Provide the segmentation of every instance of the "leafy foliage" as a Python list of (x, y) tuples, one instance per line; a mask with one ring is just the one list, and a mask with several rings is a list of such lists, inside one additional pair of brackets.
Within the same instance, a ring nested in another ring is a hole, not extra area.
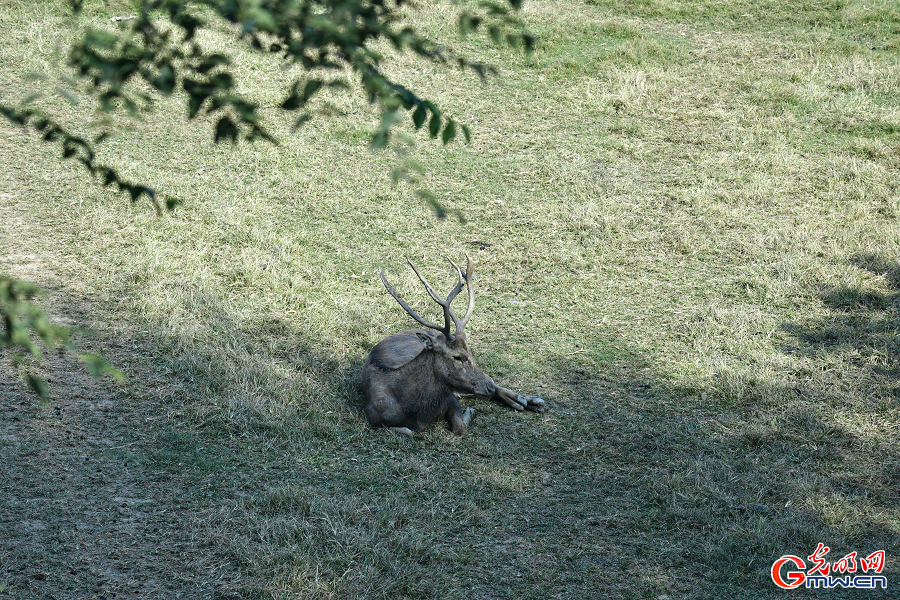
[[(89, 27), (69, 46), (69, 64), (95, 100), (100, 112), (112, 114), (122, 110), (134, 116), (148, 110), (156, 96), (170, 96), (184, 92), (188, 117), (214, 116), (214, 141), (264, 140), (277, 143), (262, 125), (258, 104), (239, 94), (230, 57), (204, 50), (197, 37), (207, 27), (231, 32), (239, 44), (254, 52), (276, 55), (287, 64), (303, 67), (278, 107), (282, 111), (296, 113), (296, 128), (312, 118), (306, 109), (311, 99), (326, 88), (348, 87), (345, 74), (355, 75), (364, 94), (381, 108), (382, 120), (371, 141), (373, 147), (383, 147), (389, 143), (391, 127), (409, 113), (416, 131), (426, 127), (430, 136), (450, 144), (460, 128), (468, 141), (470, 129), (442, 113), (439, 107), (383, 73), (384, 56), (375, 46), (386, 42), (398, 52), (410, 52), (425, 62), (459, 66), (484, 77), (493, 70), (489, 65), (469, 60), (420, 34), (403, 20), (408, 0), (141, 0), (137, 15), (120, 21), (121, 27), (113, 31)], [(148, 186), (124, 180), (115, 170), (98, 162), (95, 147), (106, 137), (103, 133), (90, 140), (73, 133), (45, 112), (32, 106), (33, 97), (16, 107), (0, 103), (0, 113), (13, 123), (39, 132), (46, 141), (61, 144), (63, 158), (78, 161), (105, 186), (115, 186), (135, 202), (146, 196), (160, 215), (181, 201), (171, 197), (161, 203), (158, 192)], [(6, 278), (0, 281), (3, 293), (0, 316), (6, 323), (6, 332), (0, 339), (0, 348), (16, 347), (39, 359), (40, 353), (29, 332), (34, 332), (45, 344), (72, 347), (67, 330), (51, 324), (43, 312), (29, 300), (40, 290), (28, 284)], [(457, 24), (461, 36), (484, 30), (496, 43), (531, 50), (533, 41), (513, 14), (522, 0), (509, 0), (508, 4), (484, 0), (473, 9), (461, 8)], [(92, 373), (118, 374), (102, 358), (92, 355), (82, 356)], [(47, 395), (42, 381), (29, 375), (29, 383), (43, 398)], [(83, 0), (69, 0), (75, 15), (82, 11)], [(22, 354), (14, 354), (15, 361), (22, 362)], [(440, 210), (430, 195), (430, 203)]]
[[(0, 105), (0, 112), (12, 122), (25, 127), (29, 126), (41, 133), (45, 141), (60, 143), (63, 149), (62, 158), (75, 160), (83, 165), (93, 175), (99, 178), (104, 186), (115, 185), (123, 192), (128, 193), (133, 203), (144, 195), (149, 198), (159, 215), (163, 212), (155, 191), (149, 187), (129, 182), (121, 178), (114, 169), (98, 163), (93, 145), (90, 141), (71, 133), (58, 123), (38, 109), (27, 107), (18, 109)], [(165, 207), (171, 211), (180, 201), (175, 198), (166, 198)], [(102, 142), (102, 135), (94, 139), (94, 143)]]
[[(75, 349), (68, 328), (52, 323), (42, 309), (32, 302), (36, 297), (45, 293), (32, 284), (0, 275), (0, 318), (4, 323), (4, 327), (0, 331), (0, 349), (13, 348), (12, 358), (15, 365), (23, 365), (28, 355), (35, 360), (42, 359), (42, 352), (32, 333), (48, 348), (61, 346), (71, 350)], [(123, 374), (101, 357), (92, 353), (84, 353), (79, 356), (80, 360), (86, 364), (89, 372), (94, 376), (109, 375), (119, 381), (125, 380)], [(25, 377), (33, 390), (43, 399), (47, 400), (47, 391), (45, 381), (28, 372)]]
[[(349, 87), (346, 75), (353, 75), (369, 101), (378, 105), (382, 114), (381, 123), (370, 141), (375, 148), (389, 143), (391, 127), (408, 113), (416, 130), (427, 129), (429, 136), (449, 144), (461, 129), (468, 141), (470, 129), (444, 114), (436, 104), (383, 73), (384, 53), (377, 48), (387, 43), (398, 52), (411, 53), (424, 62), (464, 68), (483, 78), (494, 71), (490, 65), (466, 59), (445, 46), (418, 33), (403, 17), (410, 0), (141, 0), (139, 13), (123, 21), (119, 30), (88, 28), (69, 46), (69, 62), (103, 114), (124, 110), (135, 116), (149, 109), (155, 97), (183, 93), (189, 118), (212, 116), (214, 141), (263, 140), (277, 142), (263, 127), (259, 104), (239, 94), (230, 56), (204, 50), (197, 37), (203, 29), (227, 30), (238, 44), (251, 51), (278, 56), (286, 65), (303, 67), (277, 108), (296, 114), (294, 121), (296, 128), (312, 118), (307, 105), (324, 89)], [(48, 141), (62, 143), (63, 157), (77, 160), (105, 185), (115, 185), (135, 201), (146, 195), (159, 213), (180, 203), (172, 198), (161, 204), (154, 189), (124, 180), (112, 169), (96, 162), (94, 145), (102, 141), (102, 135), (90, 141), (71, 133), (39, 110), (24, 106), (17, 108), (0, 104), (0, 112), (14, 123), (36, 129)], [(496, 43), (532, 51), (533, 39), (514, 15), (522, 0), (509, 0), (507, 4), (486, 0), (471, 8), (461, 7), (456, 26), (461, 36), (483, 31)], [(76, 15), (82, 8), (83, 0), (69, 0)]]

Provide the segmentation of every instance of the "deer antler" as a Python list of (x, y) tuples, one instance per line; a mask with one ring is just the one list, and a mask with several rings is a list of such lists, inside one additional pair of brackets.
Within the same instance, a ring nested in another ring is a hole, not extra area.
[(464, 316), (460, 321), (456, 322), (457, 331), (462, 331), (469, 320), (472, 314), (474, 307), (474, 290), (472, 284), (472, 277), (474, 269), (474, 263), (466, 253), (467, 263), (467, 269), (464, 276), (461, 270), (449, 257), (448, 260), (456, 269), (460, 277), (465, 279), (466, 285), (468, 289), (468, 296), (469, 300), (467, 310)]
[[(474, 309), (474, 293), (471, 283), (474, 264), (467, 254), (467, 269), (465, 276), (459, 266), (448, 258), (448, 260), (458, 273), (458, 282), (445, 299), (440, 298), (409, 258), (406, 259), (424, 286), (430, 297), (443, 308), (445, 324), (443, 327), (424, 319), (415, 312), (390, 285), (381, 269), (380, 274), (382, 281), (389, 293), (393, 296), (409, 315), (422, 325), (442, 332), (449, 343), (456, 337), (451, 333), (451, 324), (455, 327), (457, 335), (462, 333)], [(469, 302), (467, 312), (461, 321), (453, 312), (451, 306), (452, 302), (464, 286), (468, 287)]]

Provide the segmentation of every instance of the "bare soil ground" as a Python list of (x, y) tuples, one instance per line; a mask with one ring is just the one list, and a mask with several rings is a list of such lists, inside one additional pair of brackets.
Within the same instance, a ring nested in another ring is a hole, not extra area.
[(91, 324), (91, 330), (78, 335), (79, 346), (95, 348), (129, 372), (128, 388), (90, 377), (75, 356), (54, 349), (45, 353), (42, 375), (49, 385), (51, 400), (46, 407), (24, 383), (7, 356), (0, 356), (0, 555), (0, 598), (209, 598), (218, 596), (215, 569), (205, 564), (191, 525), (199, 506), (184, 501), (194, 495), (174, 471), (140, 458), (152, 452), (159, 424), (167, 421), (167, 410), (161, 399), (172, 394), (173, 378), (159, 371), (149, 349), (133, 339), (116, 341), (112, 327), (95, 319), (105, 313), (97, 301), (68, 297), (58, 285), (59, 275), (37, 255), (23, 255), (18, 249), (43, 232), (17, 218), (15, 199), (7, 198), (0, 205), (0, 255), (5, 268), (44, 287), (49, 297), (42, 303), (54, 320), (65, 325)]
[[(0, 541), (0, 578), (17, 597), (54, 598), (104, 598), (175, 597), (184, 592), (193, 597), (211, 597), (214, 584), (195, 574), (186, 577), (183, 567), (192, 536), (183, 526), (189, 514), (178, 505), (179, 489), (164, 477), (128, 460), (131, 449), (136, 443), (133, 432), (146, 427), (157, 411), (145, 404), (135, 406), (129, 397), (85, 375), (72, 357), (50, 357), (52, 385), (68, 389), (46, 408), (37, 407), (35, 398), (16, 377), (2, 373), (0, 399), (2, 426), (0, 454), (4, 467), (0, 482), (3, 495), (0, 528), (5, 532)], [(152, 380), (142, 383), (150, 389)]]

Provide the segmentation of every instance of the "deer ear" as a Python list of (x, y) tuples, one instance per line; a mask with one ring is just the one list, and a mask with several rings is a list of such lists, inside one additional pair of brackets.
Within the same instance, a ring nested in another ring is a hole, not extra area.
[(426, 333), (420, 332), (415, 333), (419, 339), (428, 350), (432, 350), (434, 341), (432, 337)]

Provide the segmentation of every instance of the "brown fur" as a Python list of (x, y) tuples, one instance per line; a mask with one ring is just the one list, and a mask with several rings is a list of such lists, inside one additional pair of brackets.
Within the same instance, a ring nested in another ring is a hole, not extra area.
[[(471, 284), (473, 264), (469, 258), (466, 275), (451, 261), (459, 275), (459, 282), (444, 301), (440, 299), (410, 262), (431, 297), (444, 308), (445, 326), (441, 327), (419, 317), (392, 288), (382, 273), (382, 280), (387, 289), (411, 316), (429, 329), (405, 330), (386, 338), (373, 348), (364, 364), (362, 382), (367, 400), (365, 411), (369, 423), (375, 427), (388, 427), (398, 433), (410, 435), (441, 419), (446, 420), (455, 434), (464, 435), (476, 411), (472, 408), (462, 410), (459, 395), (475, 395), (499, 400), (518, 410), (526, 409), (543, 412), (544, 400), (532, 397), (527, 398), (499, 386), (479, 368), (468, 345), (464, 327), (472, 312), (474, 300)], [(457, 319), (449, 305), (462, 288), (464, 280), (469, 287), (469, 308), (463, 319)], [(451, 323), (457, 328), (455, 334), (450, 333)]]

